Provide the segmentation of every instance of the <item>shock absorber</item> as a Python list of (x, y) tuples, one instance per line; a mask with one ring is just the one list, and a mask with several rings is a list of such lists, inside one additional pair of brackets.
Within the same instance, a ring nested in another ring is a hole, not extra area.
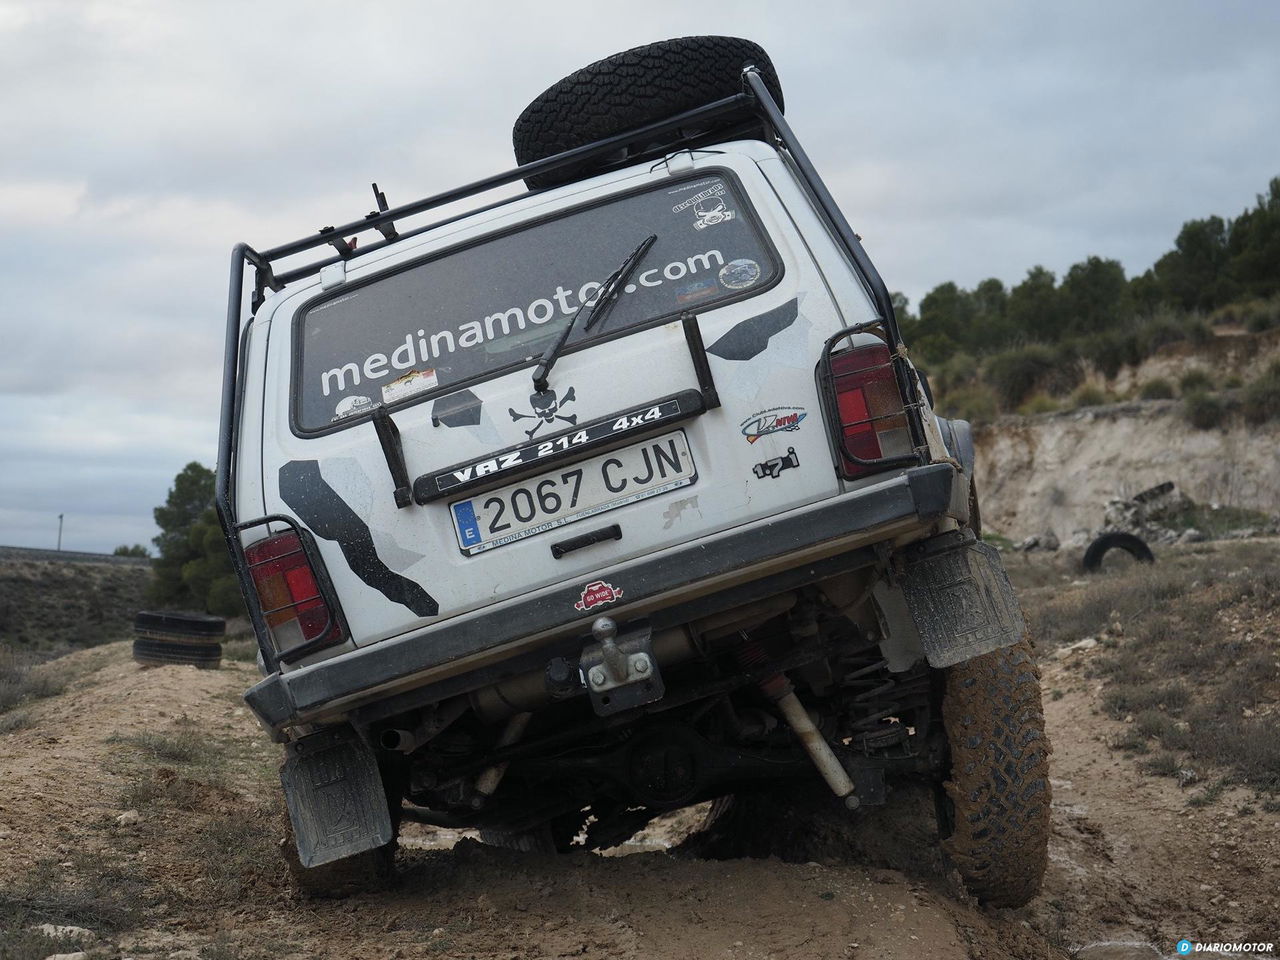
[[(799, 739), (801, 744), (834, 794), (843, 800), (849, 809), (856, 809), (861, 804), (854, 791), (854, 785), (848, 774), (794, 692), (793, 686), (783, 673), (777, 672), (759, 679), (758, 684), (762, 692), (776, 703), (785, 720)], [(742, 670), (750, 672), (768, 664), (768, 657), (759, 642), (751, 639), (744, 631), (739, 631), (744, 643), (734, 650)]]

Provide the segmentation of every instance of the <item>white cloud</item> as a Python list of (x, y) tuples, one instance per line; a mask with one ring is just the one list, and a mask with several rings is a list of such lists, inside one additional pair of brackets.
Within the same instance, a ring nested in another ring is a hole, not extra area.
[(0, 401), (6, 415), (0, 433), (0, 542), (47, 542), (48, 515), (75, 509), (80, 547), (102, 549), (151, 537), (150, 512), (187, 460), (213, 461), (228, 252), (238, 239), (266, 248), (363, 215), (373, 206), (368, 184), (376, 179), (395, 204), (428, 195), (510, 165), (510, 123), (531, 97), (564, 74), (614, 51), (669, 36), (728, 32), (756, 38), (774, 55), (786, 92), (788, 116), (893, 288), (915, 300), (944, 279), (971, 285), (991, 274), (1014, 283), (1036, 262), (1060, 272), (1090, 253), (1119, 257), (1132, 272), (1146, 268), (1190, 217), (1239, 212), (1277, 173), (1273, 132), (1280, 127), (1280, 5), (1237, 0), (1140, 0), (1127, 4), (1089, 0), (1055, 7), (1009, 0), (864, 5), (824, 2), (693, 7), (670, 0), (617, 9), (586, 2), (443, 5), (394, 0), (357, 4), (278, 2), (163, 3), (158, 0), (0, 0), (0, 106), (6, 146), (0, 157)]

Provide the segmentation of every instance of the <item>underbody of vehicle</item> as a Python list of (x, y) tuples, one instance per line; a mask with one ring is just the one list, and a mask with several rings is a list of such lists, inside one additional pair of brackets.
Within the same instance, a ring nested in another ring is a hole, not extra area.
[[(1038, 890), (1049, 801), (1038, 687), (1020, 613), (996, 553), (981, 541), (968, 424), (938, 418), (902, 343), (886, 287), (784, 118), (777, 80), (764, 52), (746, 41), (706, 36), (656, 44), (594, 64), (544, 93), (516, 123), (517, 169), (399, 208), (380, 207), (362, 219), (262, 253), (240, 244), (233, 253), (216, 504), (260, 644), (264, 678), (245, 699), (287, 755), (282, 773), (303, 884), (385, 871), (401, 820), (479, 829), (488, 840), (529, 848), (613, 847), (663, 811), (789, 780), (827, 789), (837, 813), (886, 801), (901, 776), (935, 782), (952, 855), (976, 894), (994, 903), (1023, 902)], [(422, 225), (413, 218), (521, 179), (531, 192)], [(583, 84), (607, 111), (569, 122), (560, 107)], [(635, 67), (690, 80), (675, 97), (643, 90)], [(297, 267), (284, 264), (325, 246), (335, 254)], [(251, 317), (242, 316), (249, 267)]]

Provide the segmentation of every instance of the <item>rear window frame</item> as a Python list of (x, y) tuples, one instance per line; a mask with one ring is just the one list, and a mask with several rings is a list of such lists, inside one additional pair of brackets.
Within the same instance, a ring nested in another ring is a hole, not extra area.
[[(534, 217), (404, 262), (355, 281), (348, 282), (304, 301), (295, 308), (291, 319), (288, 417), (291, 433), (302, 440), (331, 434), (371, 421), (372, 413), (363, 413), (313, 428), (304, 427), (299, 418), (303, 328), (304, 317), (314, 307), (385, 279), (480, 245), (588, 210), (688, 181), (717, 176), (729, 182), (742, 202), (740, 214), (755, 234), (775, 271), (769, 282), (717, 299), (711, 309), (718, 309), (767, 292), (781, 282), (786, 273), (786, 264), (755, 210), (751, 195), (746, 191), (736, 171), (723, 166), (712, 166), (695, 170), (684, 176), (653, 181), (577, 205)], [(519, 360), (385, 406), (389, 413), (405, 409), (523, 369), (532, 370), (536, 363)], [(605, 332), (562, 350), (561, 357), (667, 323), (687, 311), (683, 308), (664, 313), (643, 322)]]

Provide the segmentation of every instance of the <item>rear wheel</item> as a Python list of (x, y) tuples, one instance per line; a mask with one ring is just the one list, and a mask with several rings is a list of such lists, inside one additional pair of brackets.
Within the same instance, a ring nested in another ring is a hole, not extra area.
[[(517, 161), (522, 165), (696, 108), (742, 91), (741, 70), (754, 63), (780, 108), (783, 102), (780, 85), (770, 59), (762, 48), (749, 40), (719, 36), (696, 36), (663, 41), (635, 48), (588, 65), (555, 84), (533, 100), (514, 123), (513, 140)], [(600, 158), (551, 173), (526, 178), (531, 188), (552, 186), (568, 182), (627, 158), (620, 156)], [(736, 118), (726, 117), (707, 130), (684, 130), (664, 135), (653, 143), (631, 147), (631, 154), (642, 154), (680, 135), (689, 136), (733, 126)], [(750, 137), (763, 136), (759, 125), (745, 112), (739, 120), (747, 122), (739, 134)]]
[(506, 830), (490, 828), (479, 830), (481, 841), (489, 845), (529, 853), (555, 854), (568, 852), (583, 825), (584, 817), (581, 813), (575, 812), (558, 816), (527, 830)]
[(938, 809), (944, 852), (977, 900), (995, 907), (1021, 907), (1039, 893), (1046, 867), (1050, 823), (1049, 744), (1045, 735), (1039, 676), (1028, 640), (946, 668), (943, 719), (951, 755), (951, 773)]

